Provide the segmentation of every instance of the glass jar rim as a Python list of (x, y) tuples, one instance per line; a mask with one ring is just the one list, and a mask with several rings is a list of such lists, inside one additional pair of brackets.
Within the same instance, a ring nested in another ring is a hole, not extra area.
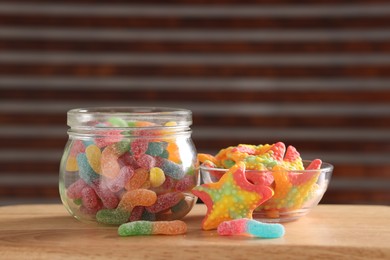
[[(166, 107), (130, 106), (116, 107), (90, 107), (70, 109), (67, 113), (67, 124), (71, 127), (102, 127), (106, 128), (107, 125), (100, 125), (98, 124), (106, 122), (111, 118), (119, 118), (125, 121), (144, 121), (156, 124), (162, 126), (168, 122), (175, 122), (175, 127), (189, 127), (192, 123), (192, 114), (191, 110), (180, 108)], [(149, 125), (143, 125), (142, 128), (147, 128)], [(155, 125), (150, 125), (150, 127), (155, 127)], [(107, 126), (109, 127), (115, 127), (115, 126)], [(128, 127), (132, 127), (130, 124)]]

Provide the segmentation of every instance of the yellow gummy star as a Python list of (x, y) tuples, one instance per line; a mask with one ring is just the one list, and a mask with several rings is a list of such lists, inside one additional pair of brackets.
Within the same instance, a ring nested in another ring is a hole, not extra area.
[(255, 185), (248, 181), (245, 176), (245, 163), (239, 162), (231, 168), (223, 175), (219, 181), (215, 183), (205, 184), (196, 187), (192, 190), (193, 194), (200, 198), (206, 205), (208, 210), (206, 215), (202, 222), (202, 229), (207, 230), (216, 229), (221, 222), (242, 218), (252, 218), (253, 210), (273, 195), (273, 191), (269, 186)]

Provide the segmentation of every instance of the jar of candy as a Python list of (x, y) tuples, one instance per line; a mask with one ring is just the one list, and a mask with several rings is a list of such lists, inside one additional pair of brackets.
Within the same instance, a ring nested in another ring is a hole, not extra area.
[(192, 113), (188, 110), (172, 108), (152, 107), (95, 107), (69, 110), (67, 116), (68, 132), (69, 138), (65, 148), (60, 167), (59, 186), (60, 195), (63, 203), (67, 210), (77, 219), (115, 225), (138, 220), (171, 220), (183, 218), (191, 209), (197, 200), (191, 192), (192, 188), (199, 184), (198, 164), (195, 147), (191, 138)]

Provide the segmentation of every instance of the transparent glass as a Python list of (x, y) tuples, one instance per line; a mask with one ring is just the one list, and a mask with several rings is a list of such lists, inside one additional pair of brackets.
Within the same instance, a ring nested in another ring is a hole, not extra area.
[[(287, 222), (296, 220), (310, 212), (310, 210), (318, 204), (327, 190), (333, 171), (333, 167), (330, 163), (323, 162), (320, 169), (316, 170), (293, 170), (267, 171), (247, 170), (246, 175), (249, 182), (251, 182), (251, 176), (256, 175), (266, 183), (274, 190), (274, 195), (253, 211), (253, 218), (265, 222)], [(204, 183), (215, 183), (229, 170), (220, 168), (211, 168), (201, 165), (200, 168), (201, 175)], [(303, 164), (305, 168), (312, 162), (304, 159)]]
[(191, 111), (183, 109), (154, 107), (98, 107), (75, 109), (68, 111), (67, 118), (69, 140), (65, 147), (60, 166), (59, 189), (62, 202), (71, 215), (82, 221), (96, 221), (103, 224), (112, 224), (116, 225), (135, 220), (171, 220), (183, 218), (192, 208), (196, 201), (196, 197), (191, 193), (191, 189), (199, 184), (199, 175), (196, 149), (191, 138), (191, 132), (192, 116)]

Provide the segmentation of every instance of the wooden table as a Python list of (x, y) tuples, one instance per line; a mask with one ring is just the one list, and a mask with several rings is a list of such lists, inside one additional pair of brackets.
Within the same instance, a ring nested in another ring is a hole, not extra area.
[(386, 206), (334, 205), (319, 205), (307, 216), (297, 221), (284, 224), (287, 232), (284, 237), (277, 239), (263, 239), (240, 236), (224, 237), (219, 236), (215, 231), (204, 231), (200, 230), (200, 223), (206, 211), (205, 205), (196, 205), (189, 215), (184, 219), (188, 225), (188, 231), (186, 235), (171, 236), (118, 237), (117, 228), (92, 224), (82, 223), (70, 216), (62, 205), (19, 205), (0, 207), (0, 259), (119, 259), (196, 259), (200, 260), (217, 259), (268, 259), (276, 256), (281, 259), (299, 258), (316, 259), (340, 258), (349, 259), (390, 259), (390, 208)]

